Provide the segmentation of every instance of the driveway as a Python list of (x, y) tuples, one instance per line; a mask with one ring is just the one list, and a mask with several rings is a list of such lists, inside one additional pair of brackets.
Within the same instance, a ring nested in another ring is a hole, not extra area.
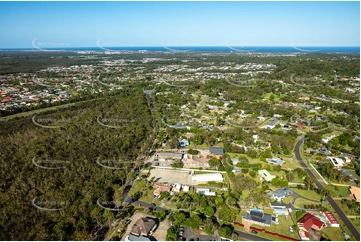
[(167, 231), (171, 226), (170, 222), (168, 220), (168, 215), (165, 220), (160, 223), (156, 230), (152, 235), (157, 241), (166, 241)]

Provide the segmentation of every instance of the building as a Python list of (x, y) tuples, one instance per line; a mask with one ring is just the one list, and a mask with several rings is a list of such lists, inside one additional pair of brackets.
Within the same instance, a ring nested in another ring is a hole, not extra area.
[(356, 201), (360, 202), (360, 187), (352, 186), (350, 186), (349, 189), (350, 192)]
[(275, 175), (271, 175), (267, 170), (259, 170), (258, 173), (260, 177), (261, 182), (263, 180), (264, 180), (268, 182), (271, 182), (273, 178), (277, 177)]
[(297, 223), (297, 227), (298, 225), (299, 229), (304, 231), (307, 232), (311, 229), (318, 231), (322, 229), (324, 225), (324, 223), (319, 219), (313, 215), (309, 213), (306, 213)]
[(278, 209), (284, 209), (286, 208), (286, 204), (282, 202), (271, 202), (270, 205), (271, 208)]
[(186, 139), (181, 140), (179, 141), (180, 145), (181, 148), (182, 146), (182, 148), (189, 145), (189, 141)]
[(237, 158), (232, 158), (231, 160), (233, 165), (236, 165), (239, 161), (239, 159)]
[(131, 234), (138, 237), (141, 236), (147, 237), (154, 231), (157, 226), (154, 220), (150, 218), (141, 218), (132, 226), (130, 234)]
[(274, 118), (270, 119), (270, 120), (268, 124), (263, 127), (270, 129), (276, 128), (275, 127), (278, 121), (278, 119)]
[(196, 193), (198, 193), (202, 194), (206, 196), (214, 196), (217, 194), (214, 192), (210, 192), (210, 189), (197, 188), (196, 191)]
[(211, 181), (218, 182), (223, 182), (224, 179), (221, 173), (209, 173), (207, 174), (200, 174), (192, 175), (192, 182), (198, 183), (198, 184), (202, 183), (206, 183)]
[(172, 192), (175, 193), (179, 194), (178, 193), (180, 192), (181, 188), (181, 184), (174, 184), (173, 189), (172, 187)]
[(153, 195), (154, 193), (154, 196), (158, 197), (161, 193), (162, 192), (170, 192), (172, 188), (170, 185), (164, 185), (158, 184), (154, 184), (154, 190), (155, 188)]
[(254, 210), (253, 210), (249, 212), (251, 213), (246, 213), (246, 212), (242, 214), (243, 219), (244, 219), (247, 221), (258, 224), (266, 226), (270, 226), (272, 222), (272, 217), (270, 214), (266, 214), (262, 212)]
[(302, 241), (309, 241), (310, 239), (309, 240), (309, 235), (307, 231), (299, 230), (299, 234)]
[(331, 227), (340, 227), (340, 225), (336, 218), (333, 214), (332, 212), (328, 211), (324, 211), (323, 214), (326, 218), (328, 222), (329, 222)]
[(284, 161), (280, 159), (274, 158), (266, 158), (266, 161), (271, 164), (276, 165), (280, 165), (281, 167), (284, 163)]
[(188, 193), (189, 191), (189, 186), (185, 185), (183, 185), (182, 188), (184, 193)]
[(334, 167), (339, 169), (343, 167), (344, 165), (344, 161), (340, 158), (333, 157), (327, 156), (326, 158), (330, 160), (333, 163)]
[(280, 202), (283, 199), (287, 197), (293, 193), (293, 191), (288, 188), (281, 188), (274, 191), (273, 191), (271, 196), (274, 200), (275, 199)]
[(125, 239), (125, 241), (151, 241), (148, 237), (140, 236), (136, 236), (132, 234), (129, 234)]
[(224, 153), (224, 149), (220, 147), (210, 147), (209, 150), (210, 153), (217, 156), (222, 156)]

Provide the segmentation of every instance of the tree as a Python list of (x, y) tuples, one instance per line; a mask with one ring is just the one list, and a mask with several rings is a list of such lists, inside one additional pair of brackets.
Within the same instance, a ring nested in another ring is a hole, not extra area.
[(218, 159), (214, 158), (211, 158), (208, 162), (208, 163), (210, 166), (211, 167), (218, 167), (221, 163)]
[(295, 177), (294, 177), (293, 173), (289, 172), (286, 174), (286, 177), (289, 182), (293, 181)]
[(227, 225), (223, 224), (219, 229), (219, 235), (226, 238), (230, 238), (233, 232), (233, 228), (234, 230), (233, 226), (229, 225)]
[(210, 206), (209, 206), (207, 207), (206, 207), (204, 211), (205, 215), (209, 216), (213, 216), (215, 212), (214, 208)]
[(304, 180), (304, 183), (307, 188), (307, 190), (310, 190), (314, 185), (314, 181), (308, 176), (306, 176)]

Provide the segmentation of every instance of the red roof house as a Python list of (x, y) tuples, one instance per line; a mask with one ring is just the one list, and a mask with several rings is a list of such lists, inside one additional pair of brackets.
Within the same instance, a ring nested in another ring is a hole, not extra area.
[(307, 213), (299, 220), (297, 224), (299, 228), (305, 231), (309, 231), (311, 228), (315, 230), (319, 230), (323, 228), (324, 223), (318, 219), (318, 218), (311, 214)]
[(331, 227), (340, 227), (340, 225), (335, 216), (329, 211), (324, 211), (323, 214), (331, 225)]
[(302, 123), (298, 123), (297, 122), (296, 127), (303, 127), (305, 125)]

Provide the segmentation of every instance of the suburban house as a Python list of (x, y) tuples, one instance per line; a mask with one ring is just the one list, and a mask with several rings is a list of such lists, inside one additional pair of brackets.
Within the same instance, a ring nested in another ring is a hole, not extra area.
[(236, 165), (239, 161), (239, 159), (237, 158), (232, 158), (231, 161), (233, 165)]
[(161, 193), (162, 192), (170, 192), (172, 188), (170, 185), (164, 185), (158, 184), (154, 184), (154, 190), (155, 188), (153, 195), (154, 193), (154, 196), (158, 197)]
[(360, 201), (360, 187), (352, 186), (350, 186), (349, 189), (350, 192), (356, 201), (357, 200), (359, 203)]
[(196, 193), (202, 194), (206, 196), (214, 196), (217, 194), (214, 192), (210, 192), (210, 189), (197, 188), (196, 191)]
[(182, 146), (182, 148), (189, 145), (189, 141), (186, 139), (181, 140), (179, 141), (180, 145), (181, 148)]
[(223, 182), (224, 179), (221, 173), (210, 173), (208, 174), (202, 174), (192, 175), (192, 182), (198, 183), (198, 184), (202, 183), (206, 183), (211, 181), (218, 182)]
[(281, 167), (284, 163), (284, 161), (280, 159), (276, 158), (266, 158), (266, 161), (271, 164), (276, 165), (280, 165)]
[[(321, 230), (323, 228), (324, 224), (322, 221), (315, 216), (309, 213), (306, 213), (297, 223), (297, 225), (299, 229), (301, 238), (303, 237), (306, 238), (302, 240), (309, 240), (309, 238), (308, 233), (310, 229), (317, 231)], [(300, 232), (303, 231), (303, 233)]]
[(276, 125), (279, 120), (275, 118), (271, 118), (273, 119), (270, 119), (269, 123), (262, 127), (266, 128), (271, 129), (275, 128)]
[(266, 214), (260, 211), (253, 210), (249, 212), (251, 213), (246, 213), (246, 212), (242, 214), (243, 219), (244, 219), (247, 221), (258, 224), (266, 226), (270, 226), (272, 222), (272, 215), (268, 214)]
[(209, 151), (212, 155), (214, 155), (218, 158), (222, 156), (224, 153), (224, 149), (220, 147), (211, 147), (210, 146)]
[(181, 184), (174, 184), (173, 189), (172, 187), (172, 191), (174, 194), (178, 194), (180, 192), (181, 188)]
[(125, 239), (125, 241), (151, 241), (149, 237), (140, 236), (136, 236), (132, 234), (129, 234)]
[(327, 221), (329, 222), (331, 227), (340, 227), (340, 225), (336, 218), (333, 214), (332, 212), (328, 211), (324, 211), (323, 214), (325, 216)]
[(164, 161), (169, 159), (173, 159), (180, 160), (183, 158), (183, 154), (181, 153), (165, 152), (161, 152), (159, 153), (158, 153), (155, 157), (159, 159), (160, 161)]
[(182, 188), (184, 193), (188, 193), (189, 191), (189, 186), (185, 185), (183, 185)]
[(149, 218), (141, 218), (132, 226), (130, 234), (131, 234), (138, 237), (142, 236), (147, 237), (154, 231), (157, 226), (156, 222), (153, 219)]
[(277, 177), (275, 175), (271, 175), (267, 170), (259, 170), (258, 173), (260, 177), (261, 182), (263, 180), (264, 180), (268, 182), (271, 182), (273, 178)]
[(286, 208), (286, 204), (282, 202), (271, 202), (270, 205), (271, 208), (278, 209), (284, 209)]
[(288, 188), (280, 188), (275, 191), (273, 191), (271, 196), (274, 200), (275, 199), (280, 202), (283, 199), (287, 197), (293, 193), (293, 191)]
[(335, 167), (336, 168), (340, 169), (341, 168), (344, 166), (344, 161), (340, 158), (333, 157), (327, 156), (326, 158), (330, 160), (333, 164)]
[(309, 241), (310, 239), (309, 240), (309, 235), (307, 231), (299, 230), (299, 234), (302, 241)]

